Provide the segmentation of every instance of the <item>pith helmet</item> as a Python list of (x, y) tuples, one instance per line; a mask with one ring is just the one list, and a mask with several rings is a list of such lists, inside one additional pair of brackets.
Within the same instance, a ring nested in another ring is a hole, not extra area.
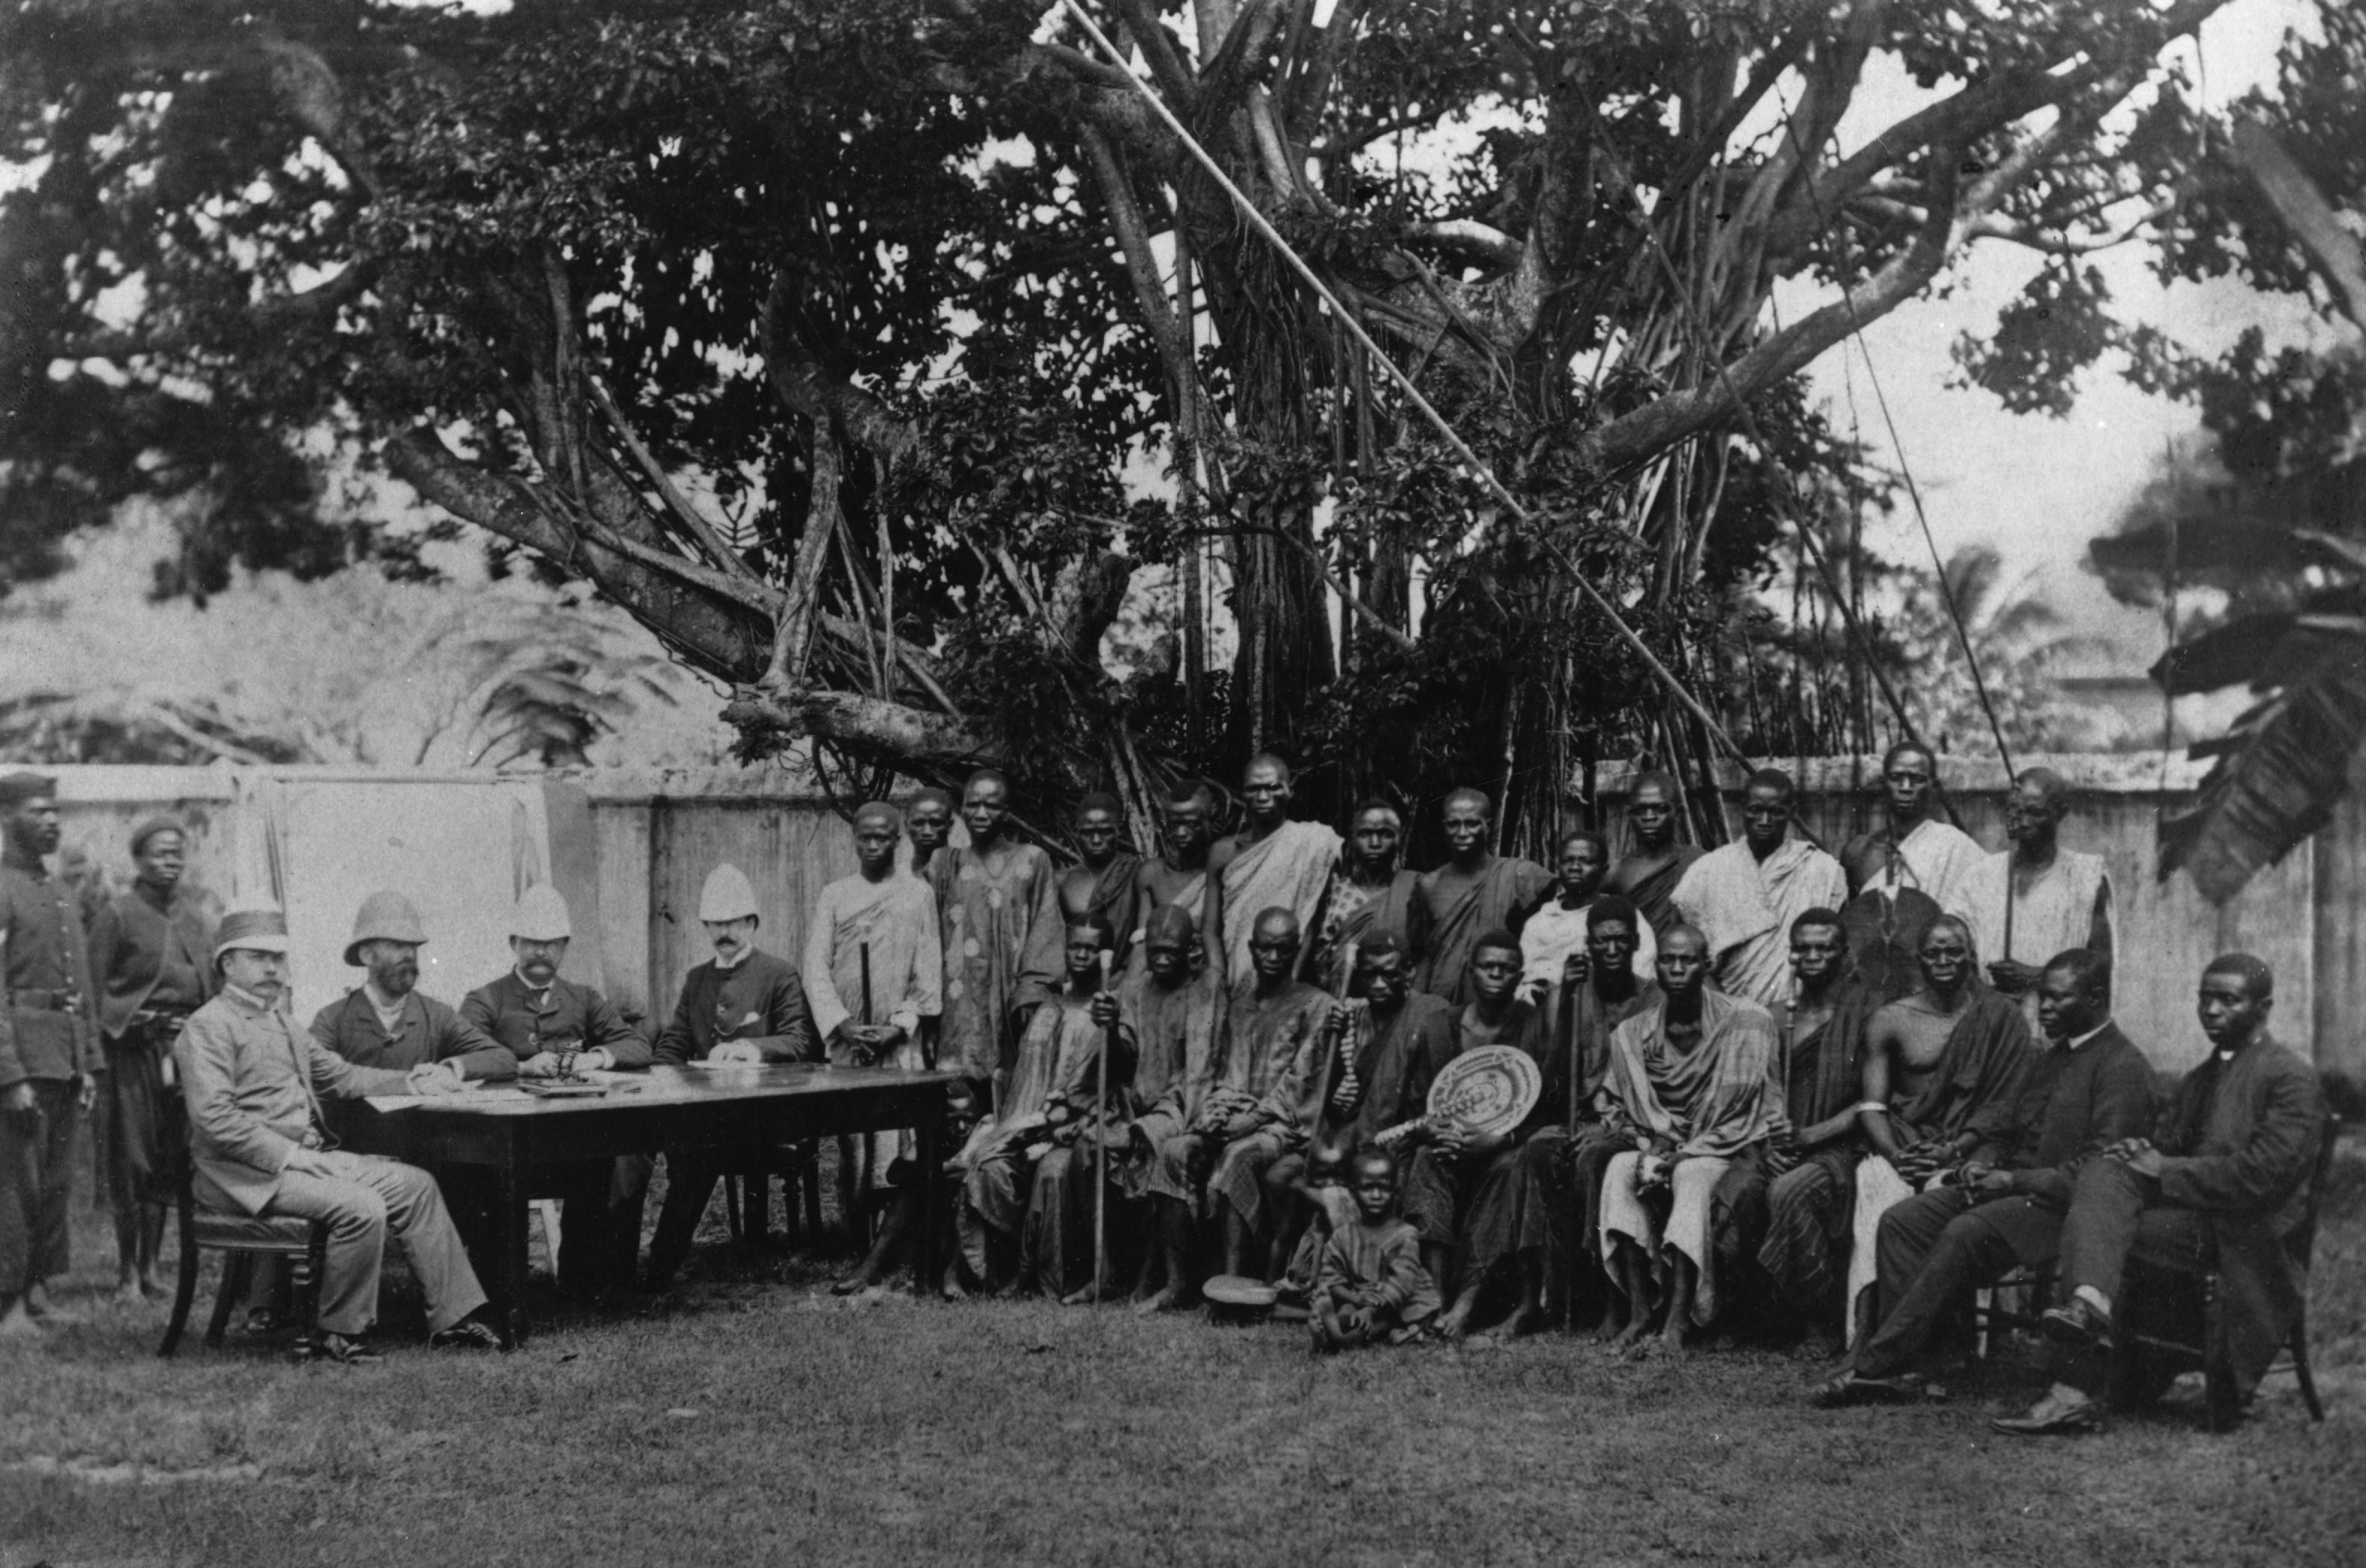
[(717, 867), (710, 873), (704, 885), (697, 917), (703, 922), (723, 922), (758, 916), (760, 913), (752, 885), (745, 874), (735, 866), (726, 864)]
[(215, 958), (217, 961), (228, 951), (243, 948), (285, 955), (291, 946), (284, 913), (276, 907), (238, 908), (225, 913), (217, 932)]
[(363, 901), (356, 916), (353, 935), (343, 956), (347, 966), (361, 966), (359, 948), (362, 944), (375, 939), (422, 946), (427, 940), (419, 913), (408, 899), (397, 892), (383, 890), (372, 893)]
[(510, 935), (532, 941), (554, 941), (571, 938), (570, 911), (563, 898), (548, 884), (537, 884), (528, 889), (517, 903), (510, 926)]

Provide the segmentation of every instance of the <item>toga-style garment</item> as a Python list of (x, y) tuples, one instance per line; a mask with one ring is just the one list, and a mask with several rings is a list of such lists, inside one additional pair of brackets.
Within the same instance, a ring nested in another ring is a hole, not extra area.
[(1789, 998), (1792, 981), (1789, 958), (1791, 922), (1812, 908), (1837, 908), (1848, 897), (1845, 878), (1838, 860), (1801, 839), (1789, 836), (1762, 861), (1745, 841), (1735, 841), (1708, 853), (1694, 863), (1674, 890), (1673, 901), (1682, 918), (1703, 931), (1711, 952), (1715, 988), (1771, 1010)]
[[(1523, 959), (1521, 994), (1526, 1001), (1539, 1002), (1549, 990), (1560, 985), (1567, 958), (1585, 949), (1593, 900), (1570, 909), (1557, 897), (1550, 897), (1529, 914), (1519, 933)], [(1649, 921), (1639, 918), (1633, 971), (1639, 980), (1650, 982), (1656, 977), (1657, 935)]]
[(1063, 931), (1053, 867), (1041, 847), (1007, 843), (984, 855), (972, 848), (946, 848), (932, 859), (929, 872), (942, 933), (943, 973), (942, 1016), (938, 1066), (975, 1079), (999, 1081), (1011, 1070), (1016, 1054), (1019, 1014), (1048, 999), (1062, 974)]
[[(851, 1062), (852, 1056), (831, 1037), (845, 1023), (891, 1025), (903, 1029), (906, 1039), (888, 1064), (908, 1069), (923, 1067), (920, 1051), (921, 1018), (937, 1016), (941, 1007), (942, 959), (936, 899), (926, 882), (899, 869), (875, 883), (858, 874), (828, 883), (818, 899), (807, 932), (801, 971), (815, 1030), (833, 1062)], [(865, 991), (865, 949), (870, 989)]]
[(1549, 1244), (1559, 1182), (1557, 1148), (1566, 1140), (1560, 1119), (1570, 1096), (1566, 1056), (1548, 1034), (1542, 1012), (1515, 999), (1497, 1020), (1486, 1020), (1474, 1003), (1455, 1010), (1453, 1057), (1499, 1044), (1518, 1049), (1537, 1063), (1543, 1081), (1538, 1102), (1501, 1148), (1450, 1157), (1432, 1142), (1417, 1148), (1405, 1169), (1405, 1214), (1425, 1244), (1453, 1247), (1457, 1289), (1466, 1288), (1519, 1252)]
[(1115, 937), (1114, 958), (1121, 968), (1128, 962), (1138, 934), (1146, 924), (1150, 911), (1144, 905), (1147, 895), (1139, 879), (1144, 858), (1128, 848), (1115, 848), (1110, 862), (1096, 872), (1082, 909), (1074, 913), (1087, 918), (1097, 917), (1107, 922)]
[(1881, 870), (1856, 891), (1876, 891), (1893, 898), (1905, 888), (1919, 890), (1934, 902), (1942, 913), (1974, 920), (1971, 880), (1987, 853), (1967, 834), (1950, 824), (1925, 817), (1900, 840), (1892, 841), (1887, 827), (1854, 839), (1844, 848), (1842, 859), (1853, 865), (1861, 850), (1878, 850), (1885, 856)]
[[(1091, 1083), (1107, 1031), (1091, 1018), (1091, 997), (1064, 990), (1036, 1010), (1021, 1037), (1007, 1086), (992, 1116), (980, 1122), (950, 1165), (963, 1179), (963, 1197), (955, 1220), (963, 1260), (981, 1282), (989, 1277), (988, 1231), (1022, 1239), (1021, 1277), (1055, 1291), (1064, 1288), (1065, 1214), (1033, 1215), (1039, 1163), (1058, 1155), (1064, 1177), (1070, 1150), (1056, 1144), (1048, 1114), (1056, 1100), (1080, 1107), (1089, 1102)], [(1121, 1020), (1118, 1048), (1111, 1052), (1110, 1077), (1118, 1081), (1131, 1068), (1132, 1042)]]
[[(1975, 1133), (1986, 1143), (2008, 1133), (2016, 1103), (2036, 1058), (2033, 1039), (2018, 1005), (1976, 980), (1936, 1062), (1918, 1093), (1893, 1102), (1888, 1114), (1900, 1145)], [(1914, 1194), (1887, 1158), (1869, 1153), (1856, 1165), (1853, 1238), (1846, 1287), (1852, 1337), (1863, 1328), (1854, 1305), (1876, 1279), (1878, 1226), (1887, 1210)]]
[(1217, 1080), (1222, 1086), (1255, 1101), (1254, 1127), (1213, 1149), (1214, 1167), (1206, 1185), (1209, 1208), (1226, 1204), (1256, 1232), (1268, 1216), (1263, 1177), (1279, 1158), (1302, 1149), (1318, 1115), (1322, 1081), (1323, 1029), (1335, 1002), (1327, 993), (1302, 982), (1290, 982), (1263, 996), (1253, 974), (1234, 985), (1229, 1006), (1224, 1058)]
[(1664, 929), (1675, 922), (1673, 892), (1687, 870), (1705, 853), (1698, 846), (1677, 843), (1660, 855), (1631, 854), (1617, 862), (1606, 879), (1602, 891), (1627, 897), (1635, 904), (1645, 921), (1656, 929)]
[(1244, 843), (1223, 868), (1221, 879), (1225, 972), (1235, 980), (1254, 977), (1249, 946), (1257, 916), (1269, 907), (1288, 910), (1298, 921), (1301, 933), (1301, 964), (1315, 936), (1315, 917), (1339, 857), (1341, 839), (1332, 828), (1318, 823), (1285, 821), (1260, 841)]
[[(1713, 1201), (1719, 1183), (1738, 1159), (1789, 1130), (1779, 1084), (1774, 1025), (1767, 1011), (1746, 1000), (1704, 991), (1697, 1041), (1688, 1052), (1669, 1049), (1665, 1003), (1631, 1016), (1613, 1031), (1611, 1053), (1612, 1119), (1631, 1136), (1636, 1150), (1615, 1156), (1605, 1177), (1599, 1238), (1602, 1257), (1608, 1265), (1622, 1236), (1636, 1244), (1657, 1276), (1680, 1252), (1698, 1271), (1692, 1316), (1701, 1326), (1712, 1322), (1721, 1304), (1718, 1265), (1750, 1239), (1731, 1235), (1730, 1215), (1721, 1226)], [(1674, 1164), (1664, 1219), (1638, 1184), (1641, 1149), (1654, 1141), (1673, 1146)]]
[(1490, 856), (1477, 875), (1452, 890), (1444, 880), (1451, 866), (1425, 874), (1421, 880), (1421, 896), (1429, 918), (1429, 949), (1416, 973), (1415, 987), (1459, 1007), (1472, 998), (1467, 969), (1478, 939), (1491, 931), (1509, 926), (1515, 913), (1534, 906), (1545, 896), (1554, 879), (1543, 867), (1523, 858)]
[(1345, 968), (1348, 943), (1361, 945), (1379, 933), (1392, 935), (1404, 950), (1406, 963), (1416, 970), (1427, 943), (1426, 910), (1418, 897), (1419, 873), (1399, 869), (1385, 886), (1365, 886), (1351, 881), (1344, 865), (1335, 868), (1324, 901), (1319, 930), (1308, 975), (1335, 995), (1343, 991), (1349, 978)]
[(1222, 1060), (1228, 1013), (1228, 995), (1216, 970), (1207, 969), (1169, 989), (1147, 974), (1130, 975), (1118, 990), (1120, 1006), (1137, 1041), (1137, 1066), (1131, 1088), (1136, 1136), (1119, 1179), (1128, 1196), (1160, 1195), (1189, 1203), (1195, 1197), (1188, 1182), (1173, 1180), (1160, 1152), (1169, 1141), (1184, 1137), (1194, 1124)]
[[(1798, 1165), (1773, 1179), (1769, 1193), (1769, 1226), (1757, 1258), (1779, 1301), (1804, 1316), (1834, 1311), (1839, 1305), (1853, 1221), (1855, 1167), (1865, 1152), (1862, 1135), (1853, 1124), (1840, 1137), (1802, 1153)], [(1862, 1099), (1865, 1034), (1874, 1013), (1886, 1002), (1881, 992), (1852, 977), (1836, 983), (1825, 1004), (1809, 1015), (1794, 1005), (1783, 1025), (1787, 1114), (1796, 1134), (1853, 1109)]]
[[(2089, 946), (2092, 936), (2093, 916), (2100, 901), (2108, 923), (2117, 931), (2112, 891), (2107, 864), (2100, 856), (2057, 848), (2054, 861), (2032, 887), (2013, 890), (2011, 850), (1985, 857), (1976, 868), (1966, 885), (1972, 933), (1981, 961), (2009, 960), (2041, 968), (2063, 951)], [(2036, 1028), (2034, 989), (2019, 1000), (2026, 1018)], [(2006, 904), (2011, 900), (2011, 942), (2006, 941)]]

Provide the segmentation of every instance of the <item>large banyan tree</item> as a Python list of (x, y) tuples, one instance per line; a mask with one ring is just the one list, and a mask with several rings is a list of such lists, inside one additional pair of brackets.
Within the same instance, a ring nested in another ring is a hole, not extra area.
[[(1487, 783), (1532, 837), (1575, 771), (1601, 756), (1706, 759), (1709, 731), (1575, 588), (1585, 573), (1672, 674), (1753, 748), (1806, 744), (1734, 650), (1729, 598), (1876, 481), (1806, 403), (1802, 367), (1932, 283), (1977, 241), (2017, 242), (2048, 260), (1972, 368), (2014, 397), (2061, 385), (2114, 337), (2072, 257), (2177, 217), (2200, 129), (2171, 47), (2224, 2), (1916, 4), (1895, 0), (1089, 0), (1124, 68), (1043, 0), (523, 0), (490, 17), (357, 0), (25, 0), (0, 17), (0, 91), (18, 184), (0, 207), (0, 431), (8, 574), (40, 571), (66, 531), (135, 491), (183, 495), (184, 548), (163, 586), (202, 590), (240, 561), (326, 570), (373, 542), (318, 520), (324, 462), (380, 468), (537, 570), (588, 581), (735, 693), (724, 713), (751, 756), (804, 738), (860, 786), (1000, 760), (1041, 798), (1107, 782), (1140, 810), (1172, 769), (1222, 769), (1266, 747), (1308, 764), (1321, 797)], [(1473, 480), (1144, 101), (1138, 75), (1521, 499), (1515, 514)], [(1121, 614), (1139, 634), (1121, 679), (1101, 651)], [(1868, 81), (1908, 109), (1867, 124)]]

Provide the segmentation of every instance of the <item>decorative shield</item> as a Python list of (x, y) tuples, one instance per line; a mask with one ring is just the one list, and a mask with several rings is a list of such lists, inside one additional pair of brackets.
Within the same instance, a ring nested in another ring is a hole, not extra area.
[(1507, 1133), (1518, 1126), (1535, 1106), (1541, 1092), (1541, 1073), (1533, 1058), (1512, 1046), (1489, 1046), (1466, 1052), (1448, 1062), (1433, 1082), (1425, 1107), (1430, 1117), (1458, 1125), (1470, 1133), (1491, 1136)]

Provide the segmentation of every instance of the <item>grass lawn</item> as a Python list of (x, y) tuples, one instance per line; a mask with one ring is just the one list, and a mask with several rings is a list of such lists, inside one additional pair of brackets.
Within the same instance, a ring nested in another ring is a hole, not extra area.
[[(88, 1321), (33, 1348), (0, 1350), (0, 1568), (82, 1562), (554, 1564), (685, 1562), (1602, 1562), (2215, 1565), (2366, 1562), (2366, 1148), (2345, 1149), (2318, 1254), (2312, 1314), (2329, 1421), (2311, 1426), (2288, 1377), (2272, 1380), (2260, 1416), (2237, 1436), (2210, 1439), (2175, 1411), (2119, 1419), (2102, 1438), (2026, 1443), (1990, 1436), (1984, 1418), (2031, 1397), (2031, 1373), (2000, 1361), (1961, 1383), (1948, 1406), (1823, 1414), (1803, 1406), (1801, 1364), (1747, 1350), (1630, 1365), (1559, 1334), (1494, 1351), (1405, 1349), (1311, 1361), (1301, 1332), (1024, 1303), (923, 1304), (900, 1292), (843, 1302), (827, 1295), (822, 1262), (707, 1248), (702, 1280), (661, 1302), (595, 1314), (555, 1313), (525, 1350), (504, 1357), (431, 1353), (417, 1345), (416, 1303), (389, 1303), (387, 1361), (368, 1369), (299, 1366), (253, 1340), (154, 1360), (162, 1308), (117, 1309), (70, 1291)], [(86, 1215), (75, 1284), (111, 1281), (111, 1242)]]

